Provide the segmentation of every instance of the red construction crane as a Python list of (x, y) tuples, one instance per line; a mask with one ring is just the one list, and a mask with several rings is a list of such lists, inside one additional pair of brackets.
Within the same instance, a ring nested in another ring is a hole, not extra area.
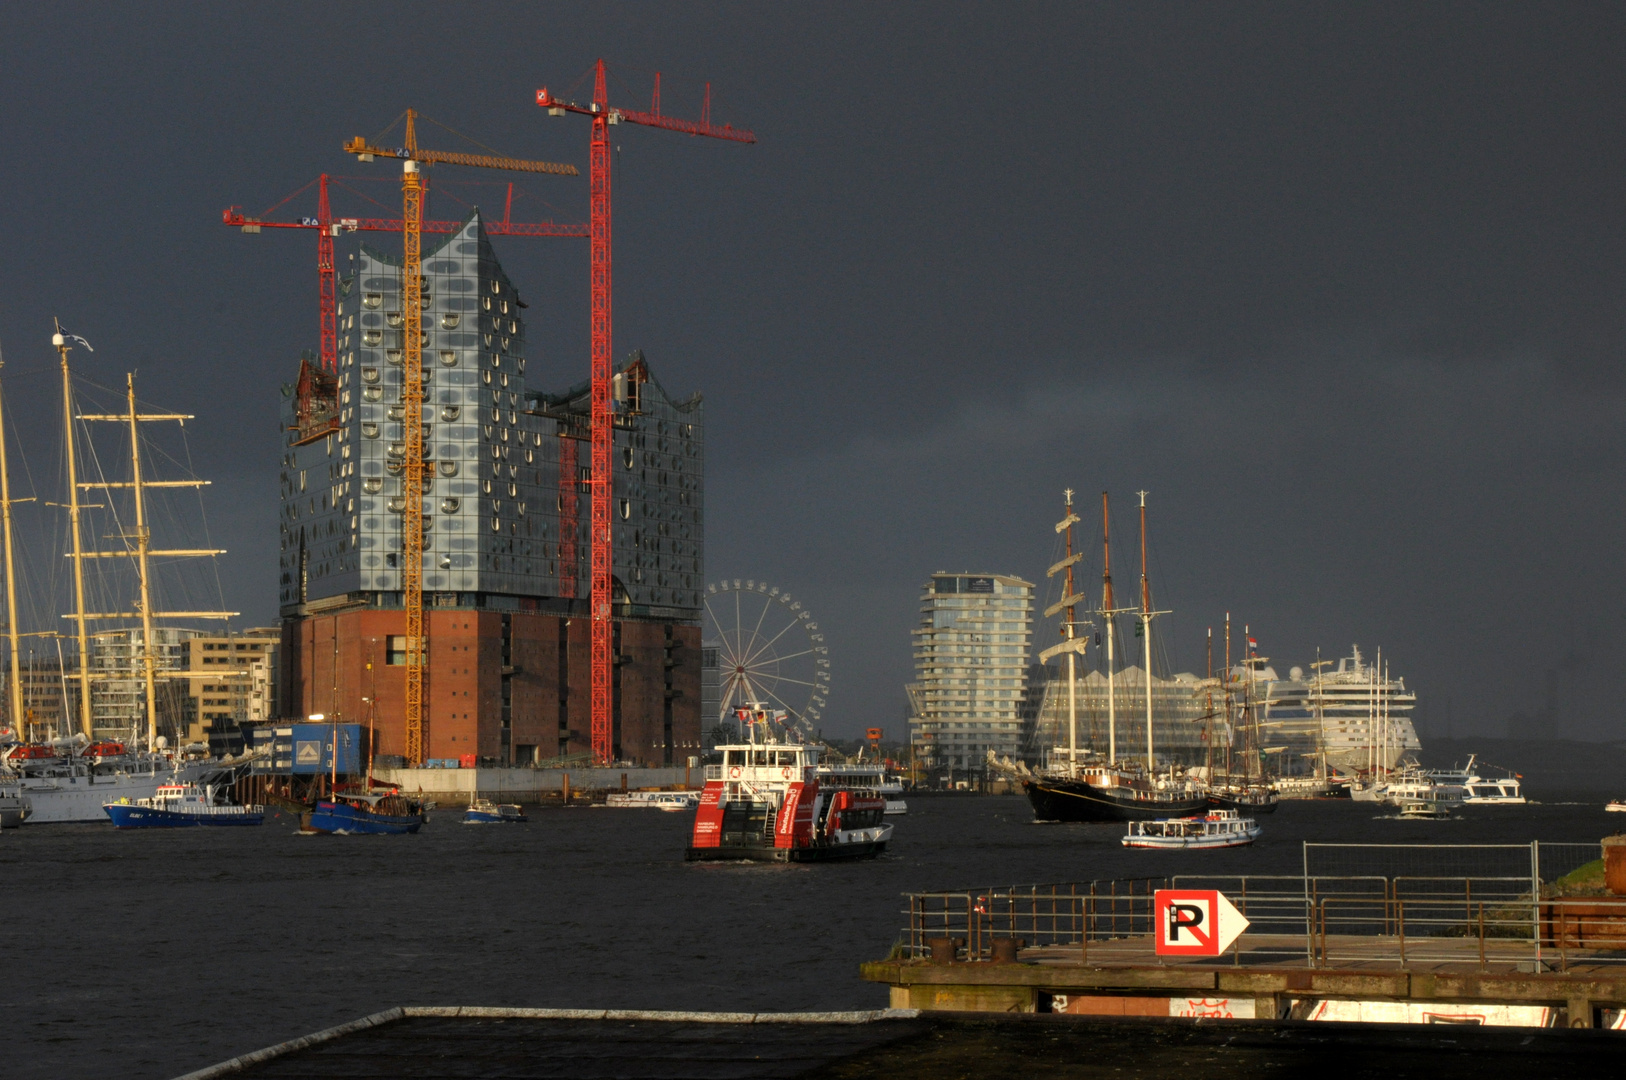
[[(375, 218), (332, 218), (328, 190), (329, 174), (321, 174), (318, 179), (318, 205), (316, 217), (305, 217), (289, 222), (268, 221), (245, 216), (237, 205), (227, 208), (222, 215), (222, 224), (239, 228), (245, 233), (258, 233), (264, 228), (317, 230), (318, 234), (319, 308), (321, 338), (320, 361), (322, 370), (330, 374), (337, 374), (336, 345), (336, 297), (333, 240), (340, 232), (373, 231), (402, 233), (401, 219)], [(489, 235), (568, 237), (586, 237), (590, 235), (590, 227), (584, 223), (529, 222), (523, 223), (510, 221), (513, 192), (510, 182), (503, 220), (482, 223)], [(461, 227), (462, 222), (425, 220), (421, 226), (421, 232), (449, 234)]]
[(629, 123), (745, 143), (756, 142), (753, 132), (710, 123), (710, 83), (706, 84), (705, 98), (699, 122), (663, 116), (660, 111), (660, 77), (657, 72), (651, 112), (613, 109), (608, 105), (604, 62), (601, 58), (595, 65), (594, 95), (591, 104), (583, 105), (554, 98), (544, 86), (536, 92), (536, 103), (554, 117), (574, 112), (591, 118), (590, 166), (591, 276), (591, 402), (590, 425), (591, 458), (590, 481), (591, 514), (590, 547), (591, 581), (591, 711), (593, 755), (603, 763), (612, 758), (611, 721), (611, 501), (612, 497), (611, 456), (611, 229), (609, 124)]

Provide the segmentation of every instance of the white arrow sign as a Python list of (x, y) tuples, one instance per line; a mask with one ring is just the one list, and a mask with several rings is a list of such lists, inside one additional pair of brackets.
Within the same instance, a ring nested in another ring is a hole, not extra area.
[(1218, 890), (1157, 890), (1154, 897), (1154, 915), (1156, 926), (1156, 954), (1161, 955), (1201, 957), (1218, 957), (1248, 928), (1250, 921)]

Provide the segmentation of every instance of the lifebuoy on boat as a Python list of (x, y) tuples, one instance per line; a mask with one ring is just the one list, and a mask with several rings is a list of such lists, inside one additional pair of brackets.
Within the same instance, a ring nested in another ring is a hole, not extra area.
[(791, 780), (792, 770), (787, 767), (782, 769), (782, 778), (786, 780)]
[(741, 775), (741, 768), (736, 766), (734, 767), (730, 767), (729, 774), (730, 779), (738, 779)]

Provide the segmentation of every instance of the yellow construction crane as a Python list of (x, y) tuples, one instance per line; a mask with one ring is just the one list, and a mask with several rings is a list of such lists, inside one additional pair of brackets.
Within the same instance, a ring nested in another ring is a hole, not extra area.
[(404, 460), (401, 580), (405, 621), (405, 756), (411, 765), (421, 764), (425, 760), (427, 736), (424, 703), (425, 642), (422, 598), (423, 486), (427, 476), (422, 437), (422, 307), (423, 277), (421, 271), (422, 182), (419, 172), (420, 163), (436, 163), (558, 175), (579, 175), (575, 165), (425, 150), (416, 145), (414, 109), (405, 113), (404, 146), (394, 149), (372, 146), (359, 136), (346, 143), (343, 150), (366, 162), (382, 157), (403, 159), (402, 386)]

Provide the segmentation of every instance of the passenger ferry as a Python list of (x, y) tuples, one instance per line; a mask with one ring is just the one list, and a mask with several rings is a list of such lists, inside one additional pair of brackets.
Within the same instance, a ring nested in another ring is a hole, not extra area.
[(1521, 778), (1510, 770), (1504, 770), (1505, 776), (1488, 778), (1480, 776), (1476, 756), (1471, 753), (1467, 765), (1463, 769), (1439, 770), (1428, 770), (1428, 774), (1441, 782), (1462, 787), (1464, 792), (1461, 802), (1477, 805), (1524, 805), (1527, 801), (1522, 793)]
[(161, 784), (152, 798), (124, 799), (104, 804), (103, 810), (117, 829), (210, 826), (258, 826), (264, 822), (264, 806), (231, 805), (219, 800), (220, 792), (216, 787), (185, 783)]
[(902, 815), (907, 813), (907, 804), (903, 797), (902, 783), (895, 777), (890, 775), (883, 764), (848, 764), (836, 765), (822, 764), (817, 767), (817, 775), (822, 784), (875, 794), (885, 800), (885, 815)]
[[(772, 729), (772, 713), (760, 707), (747, 711), (752, 742), (719, 746), (723, 763), (707, 766), (705, 787), (697, 810), (686, 860), (744, 860), (786, 862), (870, 859), (884, 852), (894, 827), (882, 822), (886, 803), (877, 793), (834, 786), (818, 777), (818, 746), (777, 741)], [(760, 730), (765, 741), (756, 741)]]
[(1161, 819), (1131, 822), (1127, 833), (1122, 840), (1122, 845), (1131, 848), (1160, 849), (1197, 849), (1251, 846), (1262, 830), (1254, 819), (1240, 816), (1235, 810), (1216, 810), (1204, 816)]
[(633, 791), (611, 793), (606, 796), (605, 807), (616, 808), (654, 809), (669, 812), (682, 812), (696, 808), (700, 802), (701, 793), (696, 791)]

